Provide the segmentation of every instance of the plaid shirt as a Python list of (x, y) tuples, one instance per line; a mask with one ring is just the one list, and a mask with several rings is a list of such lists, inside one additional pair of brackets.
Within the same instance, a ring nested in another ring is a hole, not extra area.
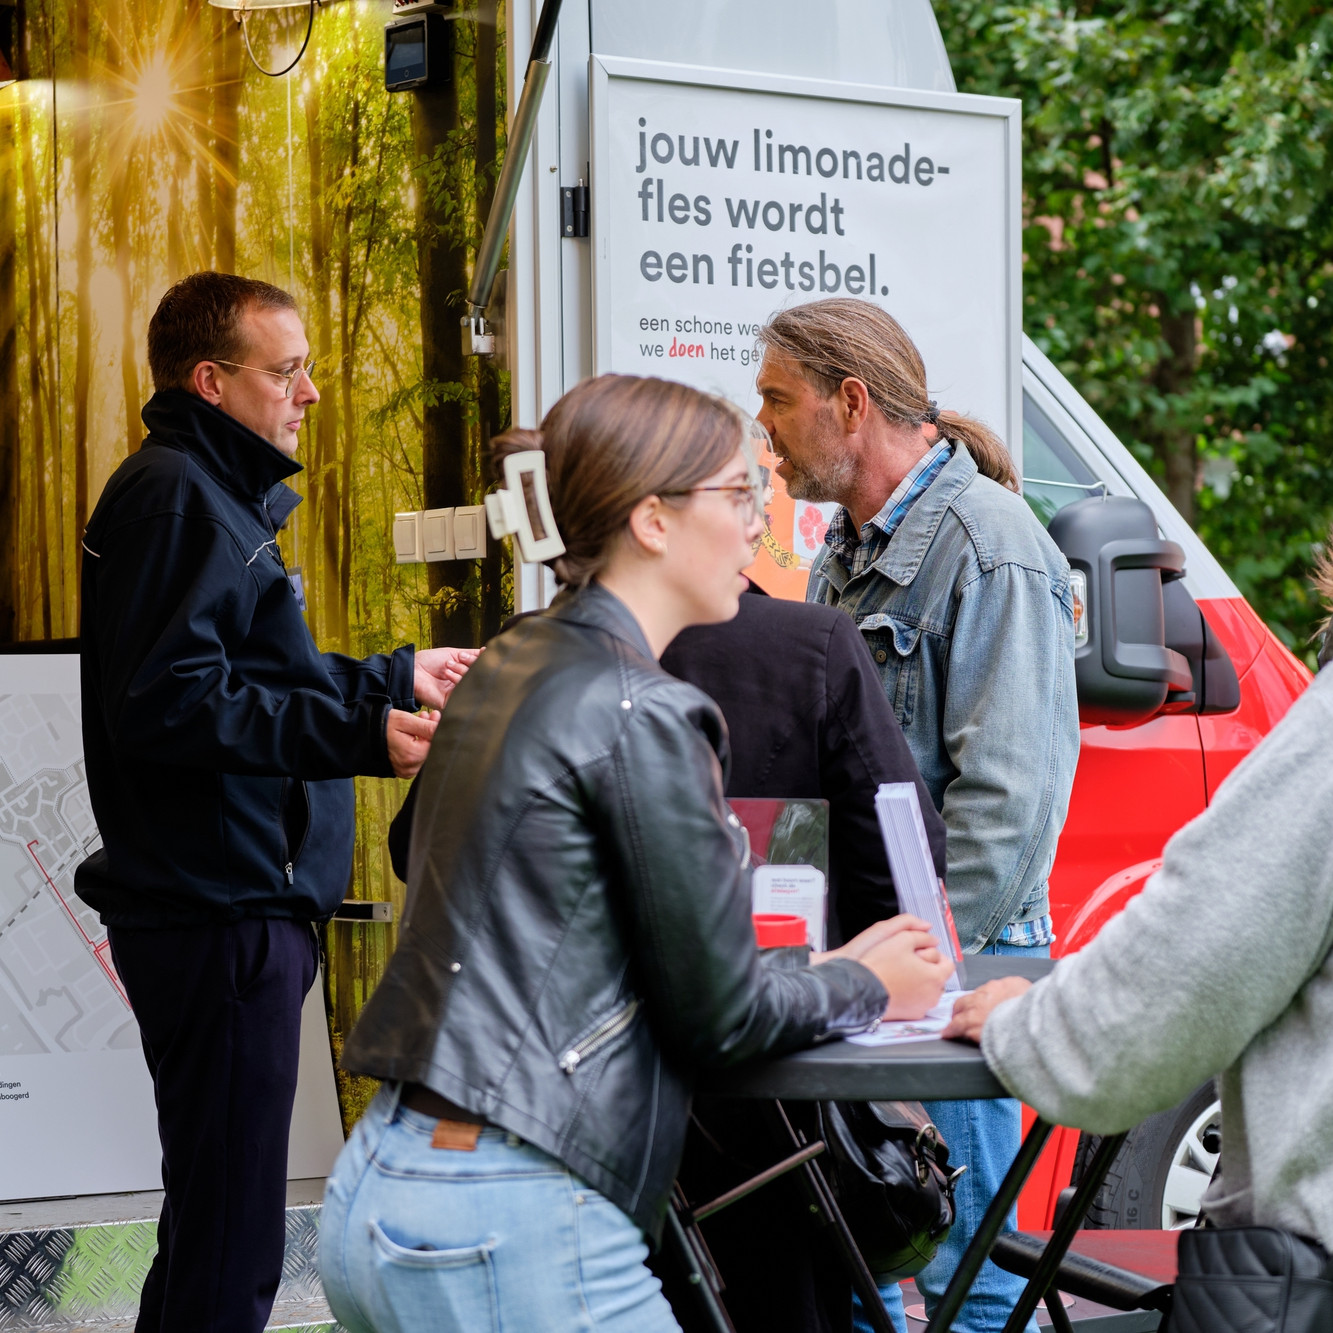
[[(840, 507), (829, 525), (824, 539), (832, 554), (854, 579), (863, 573), (883, 552), (915, 503), (940, 474), (951, 455), (950, 442), (942, 440), (920, 460), (903, 479), (878, 513), (862, 526), (858, 535), (848, 510)], [(1050, 946), (1055, 940), (1052, 916), (1046, 914), (1033, 920), (1009, 923), (997, 938), (1000, 943), (1030, 947)]]
[(829, 525), (824, 538), (832, 553), (855, 579), (880, 556), (916, 501), (939, 475), (951, 454), (949, 442), (942, 441), (921, 458), (902, 480), (878, 513), (862, 526), (858, 535), (848, 510), (840, 507)]

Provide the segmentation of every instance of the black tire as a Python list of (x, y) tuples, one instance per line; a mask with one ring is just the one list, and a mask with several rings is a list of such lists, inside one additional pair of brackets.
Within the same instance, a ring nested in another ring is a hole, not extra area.
[[(1202, 1086), (1177, 1107), (1149, 1118), (1129, 1133), (1082, 1225), (1090, 1229), (1182, 1229), (1192, 1225), (1197, 1212), (1197, 1195), (1201, 1195), (1216, 1163), (1217, 1153), (1208, 1150), (1220, 1144), (1221, 1111), (1215, 1086), (1211, 1083)], [(1077, 1183), (1101, 1140), (1098, 1136), (1084, 1134), (1080, 1140), (1073, 1176)]]

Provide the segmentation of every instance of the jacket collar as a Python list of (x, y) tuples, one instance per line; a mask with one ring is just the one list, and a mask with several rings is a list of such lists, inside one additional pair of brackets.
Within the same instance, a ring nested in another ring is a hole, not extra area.
[[(303, 467), (226, 412), (183, 390), (169, 389), (155, 393), (142, 410), (141, 416), (150, 433), (149, 442), (172, 447), (188, 454), (221, 485), (247, 499), (264, 500), (283, 479), (301, 472)], [(282, 492), (293, 497), (289, 503), (284, 496), (273, 496), (269, 503), (270, 513), (286, 505), (281, 517), (285, 518), (300, 500), (284, 486)]]
[(884, 551), (869, 567), (899, 585), (908, 585), (915, 579), (926, 554), (934, 540), (945, 514), (977, 475), (977, 467), (966, 447), (955, 442), (951, 457), (935, 480), (913, 505)]
[(581, 590), (562, 590), (551, 603), (548, 614), (558, 619), (601, 629), (629, 644), (651, 661), (655, 659), (642, 628), (628, 607), (617, 597), (594, 580)]

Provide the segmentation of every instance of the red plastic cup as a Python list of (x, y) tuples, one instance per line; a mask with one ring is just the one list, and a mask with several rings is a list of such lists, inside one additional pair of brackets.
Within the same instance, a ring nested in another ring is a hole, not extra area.
[(808, 944), (808, 925), (803, 917), (793, 914), (764, 913), (752, 915), (759, 950), (781, 947), (800, 947)]

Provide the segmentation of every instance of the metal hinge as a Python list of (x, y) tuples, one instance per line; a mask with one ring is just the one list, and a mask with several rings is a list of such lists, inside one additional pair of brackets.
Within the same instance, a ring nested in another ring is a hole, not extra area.
[(561, 233), (563, 238), (587, 238), (589, 234), (590, 190), (581, 178), (575, 187), (561, 187)]

